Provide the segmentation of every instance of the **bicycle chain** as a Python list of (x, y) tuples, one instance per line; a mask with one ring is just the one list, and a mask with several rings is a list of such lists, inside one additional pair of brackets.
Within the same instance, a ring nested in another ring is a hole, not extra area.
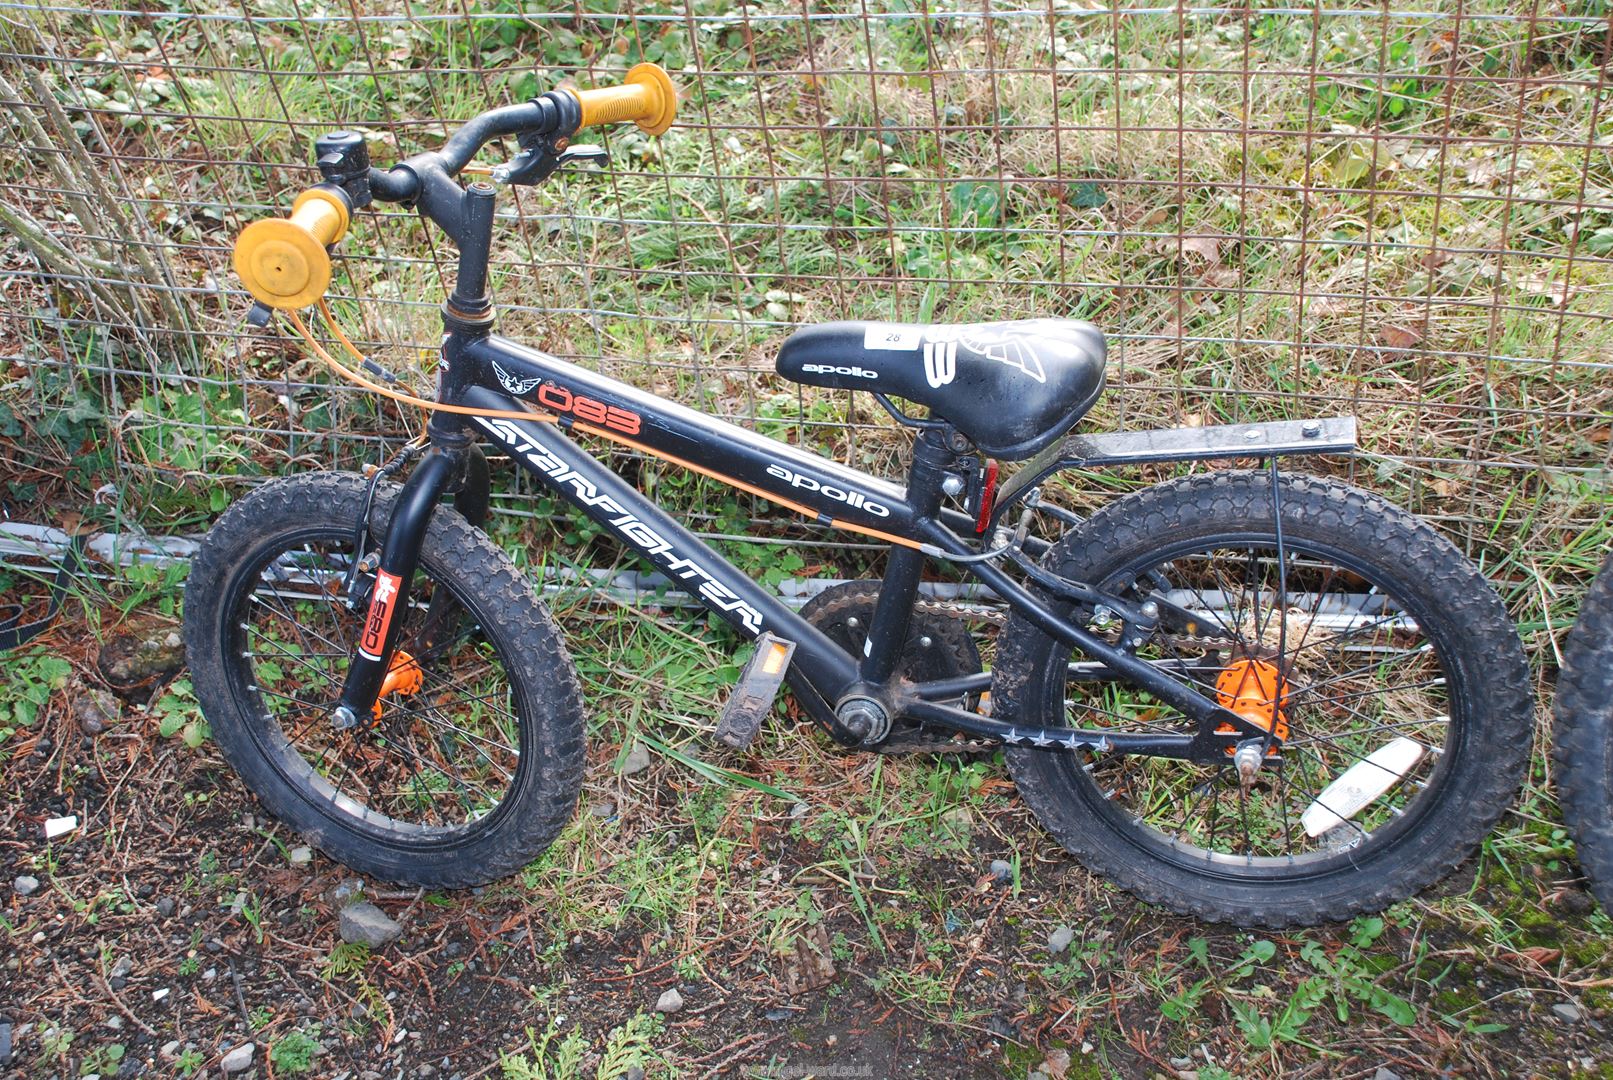
[[(929, 614), (966, 619), (999, 627), (1005, 626), (1010, 615), (1007, 609), (979, 603), (921, 598), (915, 604), (915, 610)], [(1167, 635), (1156, 640), (1178, 647), (1201, 648), (1230, 648), (1238, 645), (1235, 639), (1221, 636)]]

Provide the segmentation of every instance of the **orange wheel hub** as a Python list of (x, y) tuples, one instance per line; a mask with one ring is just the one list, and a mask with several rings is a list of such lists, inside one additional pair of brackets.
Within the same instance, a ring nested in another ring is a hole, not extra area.
[[(1277, 668), (1266, 661), (1255, 659), (1243, 659), (1231, 663), (1217, 676), (1216, 685), (1218, 704), (1279, 739), (1286, 740), (1290, 735), (1285, 709), (1288, 704), (1288, 689)], [(1222, 725), (1217, 731), (1229, 734), (1236, 733), (1231, 725)]]
[(378, 694), (372, 710), (375, 719), (379, 721), (382, 710), (382, 699), (393, 693), (403, 696), (411, 696), (419, 691), (423, 684), (423, 671), (407, 651), (399, 649), (395, 654)]

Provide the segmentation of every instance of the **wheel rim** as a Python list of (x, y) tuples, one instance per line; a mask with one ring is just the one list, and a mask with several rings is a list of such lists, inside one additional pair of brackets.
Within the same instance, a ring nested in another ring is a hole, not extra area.
[[(1229, 878), (1310, 877), (1357, 864), (1367, 851), (1382, 852), (1411, 834), (1440, 798), (1461, 738), (1464, 703), (1449, 677), (1437, 621), (1355, 556), (1322, 543), (1285, 535), (1281, 568), (1273, 536), (1243, 534), (1187, 541), (1108, 572), (1101, 587), (1138, 602), (1153, 597), (1186, 610), (1202, 621), (1200, 642), (1156, 632), (1137, 650), (1138, 656), (1175, 670), (1178, 677), (1229, 708), (1227, 672), (1276, 668), (1281, 690), (1265, 707), (1291, 728), (1277, 763), (1264, 759), (1251, 787), (1239, 783), (1237, 770), (1167, 759), (1091, 754), (1063, 759), (1083, 798), (1133, 843), (1174, 864)], [(1126, 684), (1070, 685), (1049, 678), (1050, 705), (1075, 726), (1171, 731), (1193, 730), (1190, 721)], [(1353, 814), (1347, 785), (1362, 788), (1362, 779), (1390, 785)], [(1411, 766), (1389, 754), (1377, 753), (1402, 738), (1422, 748)], [(1120, 632), (1098, 612), (1089, 626), (1115, 643)]]
[[(379, 840), (402, 839), (414, 846), (463, 842), (468, 835), (495, 826), (525, 774), (526, 729), (512, 684), (477, 615), (477, 600), (437, 578), (425, 557), (413, 584), (409, 607), (400, 613), (399, 646), (409, 654), (414, 672), (379, 702), (379, 717), (362, 718), (359, 728), (339, 732), (330, 723), (364, 612), (347, 610), (343, 588), (353, 558), (351, 532), (329, 528), (278, 539), (257, 552), (227, 598), (230, 684), (242, 714), (254, 718), (246, 729), (261, 755), (299, 797)], [(420, 688), (406, 693), (416, 671)]]

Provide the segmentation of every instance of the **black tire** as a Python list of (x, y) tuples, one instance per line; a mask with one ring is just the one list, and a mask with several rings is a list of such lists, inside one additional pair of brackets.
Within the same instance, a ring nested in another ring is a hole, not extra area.
[(1584, 596), (1577, 622), (1566, 642), (1556, 695), (1553, 739), (1558, 788), (1564, 817), (1575, 843), (1581, 865), (1599, 902), (1613, 913), (1613, 560), (1611, 556)]
[[(1083, 864), (1146, 900), (1213, 921), (1273, 927), (1319, 924), (1379, 910), (1439, 880), (1468, 856), (1513, 800), (1527, 768), (1533, 732), (1532, 699), (1522, 645), (1498, 597), (1474, 566), (1428, 525), (1372, 495), (1334, 481), (1286, 476), (1279, 487), (1285, 574), (1273, 570), (1276, 532), (1269, 473), (1204, 474), (1159, 485), (1111, 503), (1056, 544), (1043, 563), (1063, 576), (1139, 600), (1174, 582), (1215, 583), (1201, 608), (1234, 604), (1214, 647), (1178, 632), (1169, 654), (1201, 683), (1265, 655), (1291, 680), (1266, 703), (1281, 699), (1294, 731), (1279, 763), (1261, 769), (1254, 789), (1238, 784), (1236, 770), (1172, 760), (1013, 747), (1006, 757), (1018, 789), (1044, 826)], [(1092, 726), (1090, 696), (1066, 708), (1067, 651), (1022, 618), (1013, 617), (1000, 640), (994, 687), (995, 715), (1014, 723)], [(1295, 829), (1297, 806), (1332, 808), (1343, 789), (1331, 786), (1349, 766), (1401, 735), (1425, 748), (1400, 781), (1352, 816), (1337, 816), (1317, 834)], [(1130, 686), (1108, 684), (1123, 726), (1192, 731), (1191, 721), (1161, 705), (1150, 712)], [(1218, 551), (1248, 545), (1248, 591), (1236, 577), (1202, 577)], [(1275, 597), (1269, 576), (1291, 591), (1261, 616), (1258, 599)], [(1242, 820), (1222, 825), (1220, 852), (1216, 831), (1225, 796)], [(1343, 675), (1314, 671), (1336, 653)], [(1223, 615), (1195, 616), (1200, 633)], [(1382, 684), (1381, 700), (1356, 690)], [(1274, 623), (1283, 643), (1271, 653)]]
[[(340, 602), (366, 482), (355, 474), (303, 475), (266, 484), (232, 506), (208, 533), (192, 564), (185, 595), (184, 635), (195, 693), (222, 754), (268, 810), (340, 863), (385, 880), (432, 887), (466, 887), (490, 882), (521, 869), (544, 851), (567, 822), (583, 780), (585, 726), (580, 687), (570, 658), (548, 613), (505, 554), (453, 511), (438, 509), (429, 524), (399, 647), (417, 649), (423, 689), (384, 698), (374, 722), (340, 733), (328, 724), (361, 616)], [(370, 517), (373, 536), (382, 538), (399, 489), (382, 484)]]

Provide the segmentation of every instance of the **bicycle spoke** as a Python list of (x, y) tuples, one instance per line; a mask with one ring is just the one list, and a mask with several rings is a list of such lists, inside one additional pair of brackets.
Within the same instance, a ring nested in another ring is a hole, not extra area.
[[(1174, 845), (1203, 846), (1207, 852), (1240, 859), (1327, 857), (1371, 837), (1371, 824), (1418, 796), (1420, 786), (1372, 804), (1372, 818), (1350, 821), (1324, 794), (1344, 770), (1370, 758), (1386, 738), (1409, 735), (1437, 752), (1445, 740), (1444, 678), (1436, 671), (1415, 671), (1408, 662), (1431, 663), (1433, 646), (1400, 606), (1370, 583), (1338, 563), (1306, 551), (1285, 536), (1278, 552), (1270, 541), (1179, 554), (1155, 565), (1129, 569), (1127, 575), (1190, 606), (1213, 636), (1226, 639), (1221, 651), (1193, 657), (1187, 640), (1159, 630), (1137, 652), (1146, 661), (1210, 699), (1224, 701), (1259, 684), (1247, 666), (1232, 690), (1219, 691), (1217, 674), (1240, 657), (1273, 665), (1283, 694), (1268, 706), (1289, 725), (1280, 752), (1245, 784), (1229, 762), (1220, 767), (1161, 759), (1133, 758), (1127, 763), (1086, 770), (1103, 795), (1144, 827), (1156, 829)], [(1083, 683), (1073, 679), (1068, 686), (1067, 717), (1127, 731), (1180, 733), (1194, 730), (1190, 720), (1127, 683)], [(1342, 820), (1314, 837), (1300, 826), (1301, 817), (1315, 804)], [(1352, 663), (1363, 647), (1374, 652), (1370, 663)]]
[[(249, 684), (263, 698), (266, 723), (279, 728), (286, 768), (304, 769), (320, 777), (335, 814), (361, 813), (369, 821), (395, 819), (429, 829), (462, 829), (494, 809), (515, 780), (521, 753), (510, 741), (519, 725), (499, 662), (480, 644), (482, 628), (456, 599), (453, 632), (411, 658), (420, 675), (420, 688), (411, 695), (389, 694), (381, 699), (378, 717), (352, 730), (338, 731), (327, 723), (338, 696), (360, 614), (352, 612), (327, 587), (345, 579), (345, 545), (303, 544), (264, 565), (257, 586), (244, 594), (241, 617), (247, 644), (241, 655), (250, 670)], [(397, 630), (407, 642), (438, 586), (422, 573)]]

